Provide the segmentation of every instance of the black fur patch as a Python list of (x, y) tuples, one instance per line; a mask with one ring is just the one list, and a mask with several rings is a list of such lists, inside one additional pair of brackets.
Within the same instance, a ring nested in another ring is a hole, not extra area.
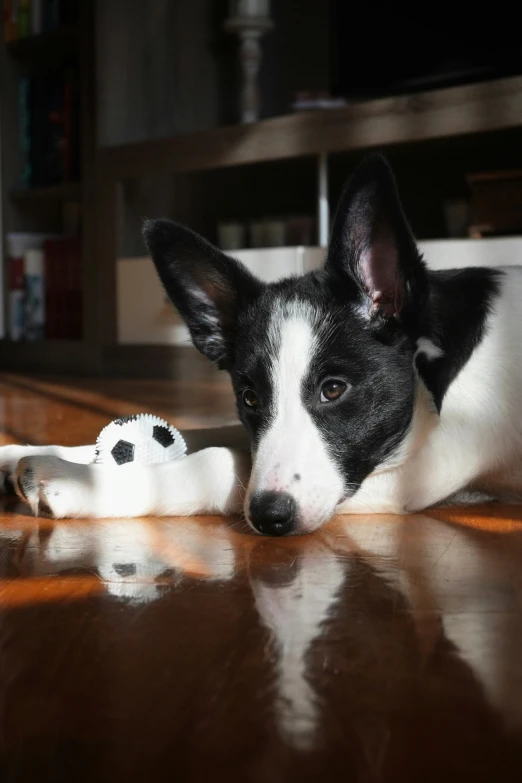
[(499, 293), (499, 283), (503, 273), (498, 270), (483, 268), (467, 268), (467, 269), (429, 272), (429, 292), (427, 305), (421, 316), (418, 331), (420, 336), (426, 336), (442, 349), (444, 355), (439, 358), (430, 359), (421, 353), (416, 356), (416, 365), (419, 373), (433, 397), (437, 409), (440, 413), (444, 397), (450, 385), (457, 376), (483, 338), (487, 318), (495, 299)]

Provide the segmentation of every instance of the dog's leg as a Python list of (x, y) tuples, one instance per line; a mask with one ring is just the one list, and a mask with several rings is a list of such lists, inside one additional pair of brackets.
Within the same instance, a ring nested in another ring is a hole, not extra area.
[(469, 489), (464, 489), (453, 493), (437, 504), (440, 506), (448, 507), (458, 505), (471, 505), (484, 504), (494, 502), (501, 502), (502, 498), (498, 495), (492, 493)]
[(15, 473), (19, 461), (24, 457), (43, 456), (53, 456), (74, 463), (87, 464), (93, 462), (95, 458), (95, 445), (73, 447), (53, 446), (27, 446), (14, 444), (0, 447), (0, 492), (8, 488)]
[(78, 517), (136, 517), (152, 515), (165, 516), (179, 516), (210, 513), (223, 514), (240, 512), (250, 469), (250, 458), (248, 454), (223, 448), (209, 448), (175, 461), (149, 466), (132, 463), (117, 467), (92, 464), (84, 465), (74, 464), (52, 456), (25, 457), (18, 464), (14, 481), (16, 490), (20, 497), (28, 502), (35, 514), (43, 514), (57, 518)]
[(336, 511), (340, 514), (383, 513), (401, 514), (421, 511), (436, 505), (475, 504), (499, 500), (501, 496), (497, 493), (469, 488), (477, 476), (484, 472), (485, 467), (481, 462), (481, 452), (477, 449), (455, 447), (451, 450), (443, 443), (440, 449), (434, 448), (423, 450), (406, 463), (398, 468), (370, 475), (363, 483), (355, 495), (338, 506)]

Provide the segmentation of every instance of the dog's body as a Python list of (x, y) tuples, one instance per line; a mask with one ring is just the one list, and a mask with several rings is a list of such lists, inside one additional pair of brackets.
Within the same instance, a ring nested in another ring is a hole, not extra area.
[(308, 532), (322, 525), (333, 513), (405, 512), (423, 509), (454, 496), (469, 502), (485, 496), (514, 501), (522, 497), (522, 419), (518, 413), (522, 392), (522, 360), (518, 345), (522, 324), (522, 268), (427, 272), (402, 211), (391, 173), (382, 158), (373, 158), (361, 166), (342, 195), (324, 269), (266, 286), (195, 233), (167, 221), (151, 221), (145, 228), (146, 239), (163, 284), (188, 326), (197, 349), (231, 374), (240, 417), (250, 437), (251, 453), (225, 448), (207, 448), (177, 462), (148, 467), (134, 464), (112, 468), (88, 464), (94, 457), (94, 446), (72, 451), (58, 447), (6, 447), (0, 451), (0, 463), (5, 473), (15, 472), (17, 490), (35, 510), (57, 516), (124, 516), (238, 513), (243, 506), (247, 519), (258, 532), (277, 534)]

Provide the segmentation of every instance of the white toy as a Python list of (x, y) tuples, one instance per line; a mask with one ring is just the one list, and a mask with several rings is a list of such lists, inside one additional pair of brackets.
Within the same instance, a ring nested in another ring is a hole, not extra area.
[(121, 465), (133, 462), (144, 464), (155, 464), (181, 458), (186, 456), (186, 444), (178, 430), (159, 417), (149, 414), (140, 414), (120, 418), (113, 421), (102, 430), (97, 440), (95, 463), (117, 465)]

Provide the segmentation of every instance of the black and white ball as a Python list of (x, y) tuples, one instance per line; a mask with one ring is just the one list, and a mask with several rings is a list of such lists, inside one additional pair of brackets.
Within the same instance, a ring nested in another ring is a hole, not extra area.
[(134, 462), (145, 464), (156, 464), (180, 458), (186, 456), (186, 444), (179, 431), (162, 419), (151, 414), (141, 414), (119, 418), (113, 421), (102, 430), (97, 440), (95, 462), (102, 464), (122, 465)]

